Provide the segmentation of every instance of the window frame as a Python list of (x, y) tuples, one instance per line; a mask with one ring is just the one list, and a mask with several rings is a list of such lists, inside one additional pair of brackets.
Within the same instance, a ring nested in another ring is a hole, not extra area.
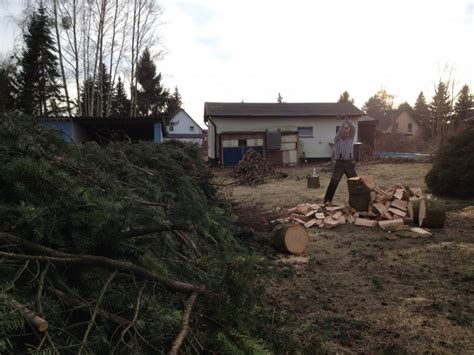
[[(297, 127), (298, 133), (298, 138), (314, 138), (314, 127), (312, 126), (300, 126), (302, 127)], [(302, 135), (301, 130), (305, 129), (310, 130), (310, 134), (303, 134)]]

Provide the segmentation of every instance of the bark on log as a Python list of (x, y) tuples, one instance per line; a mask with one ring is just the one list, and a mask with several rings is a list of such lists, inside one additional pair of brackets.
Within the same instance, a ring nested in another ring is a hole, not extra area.
[(349, 195), (349, 205), (353, 208), (360, 212), (366, 212), (368, 211), (371, 198), (370, 194), (371, 190), (361, 178), (357, 177), (347, 179)]
[(412, 219), (414, 224), (421, 227), (432, 228), (443, 228), (446, 218), (446, 206), (444, 202), (439, 200), (423, 199), (410, 199), (408, 209), (409, 214)]
[(274, 247), (279, 251), (294, 254), (299, 254), (303, 253), (307, 246), (309, 241), (308, 234), (307, 230), (301, 225), (296, 224), (282, 224), (275, 227), (272, 232), (272, 238)]

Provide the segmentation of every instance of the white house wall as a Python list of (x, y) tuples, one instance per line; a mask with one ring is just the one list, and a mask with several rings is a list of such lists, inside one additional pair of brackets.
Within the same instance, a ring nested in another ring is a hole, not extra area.
[[(171, 122), (173, 125), (173, 129), (171, 132), (168, 125), (168, 132), (174, 134), (201, 134), (204, 132), (199, 125), (191, 119), (187, 113), (183, 110), (181, 110), (172, 118)], [(190, 131), (190, 126), (194, 127), (194, 131)]]
[[(217, 134), (235, 132), (263, 132), (266, 130), (275, 131), (279, 129), (282, 131), (297, 131), (298, 127), (313, 127), (313, 138), (304, 138), (300, 137), (298, 141), (299, 147), (300, 157), (304, 156), (307, 158), (330, 158), (332, 155), (332, 148), (330, 143), (333, 143), (336, 133), (336, 127), (341, 125), (343, 121), (333, 117), (323, 118), (293, 118), (289, 117), (275, 118), (223, 118), (213, 117), (212, 120), (217, 126)], [(209, 158), (216, 158), (214, 141), (215, 137), (213, 124), (209, 123)], [(351, 119), (352, 123), (356, 126), (356, 134), (354, 142), (357, 142), (357, 119)]]

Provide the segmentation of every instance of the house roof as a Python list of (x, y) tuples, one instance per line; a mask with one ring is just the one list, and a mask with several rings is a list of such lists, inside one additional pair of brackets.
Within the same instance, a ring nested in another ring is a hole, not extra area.
[(170, 122), (177, 116), (180, 111), (183, 111), (196, 126), (202, 131), (202, 129), (200, 125), (182, 108), (178, 109), (180, 110), (177, 110), (170, 120)]
[(386, 112), (384, 116), (380, 119), (378, 121), (377, 125), (377, 129), (384, 131), (385, 130), (390, 126), (393, 122), (404, 110), (396, 109), (394, 110), (390, 110)]
[(361, 117), (358, 120), (359, 123), (376, 124), (377, 122), (378, 121), (374, 118), (366, 115)]
[(100, 117), (89, 116), (83, 117), (85, 116), (71, 117), (62, 117), (56, 116), (54, 117), (43, 117), (39, 119), (42, 121), (54, 121), (56, 122), (65, 121), (83, 122), (98, 123), (145, 123), (143, 122), (156, 123), (161, 123), (161, 119), (154, 117), (143, 117), (139, 116), (135, 117), (120, 116)]
[(351, 103), (241, 103), (219, 102), (206, 102), (204, 108), (204, 117), (206, 122), (209, 117), (296, 117), (347, 116), (362, 116), (365, 114)]

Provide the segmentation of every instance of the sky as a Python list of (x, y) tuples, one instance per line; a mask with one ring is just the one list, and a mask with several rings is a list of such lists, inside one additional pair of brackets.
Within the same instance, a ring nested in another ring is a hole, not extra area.
[[(466, 83), (474, 90), (474, 0), (336, 0), (330, 1), (308, 0), (160, 0), (163, 11), (159, 31), (166, 54), (157, 64), (165, 85), (172, 89), (177, 86), (182, 96), (185, 110), (203, 127), (204, 102), (276, 102), (279, 92), (285, 102), (336, 102), (343, 91), (347, 90), (359, 108), (382, 87), (394, 95), (396, 104), (406, 101), (413, 105), (420, 91), (430, 98), (439, 79), (454, 79), (456, 92)], [(4, 52), (10, 49), (17, 31), (8, 19), (9, 14), (15, 14), (18, 1), (10, 1), (8, 8), (0, 6), (0, 51)]]

